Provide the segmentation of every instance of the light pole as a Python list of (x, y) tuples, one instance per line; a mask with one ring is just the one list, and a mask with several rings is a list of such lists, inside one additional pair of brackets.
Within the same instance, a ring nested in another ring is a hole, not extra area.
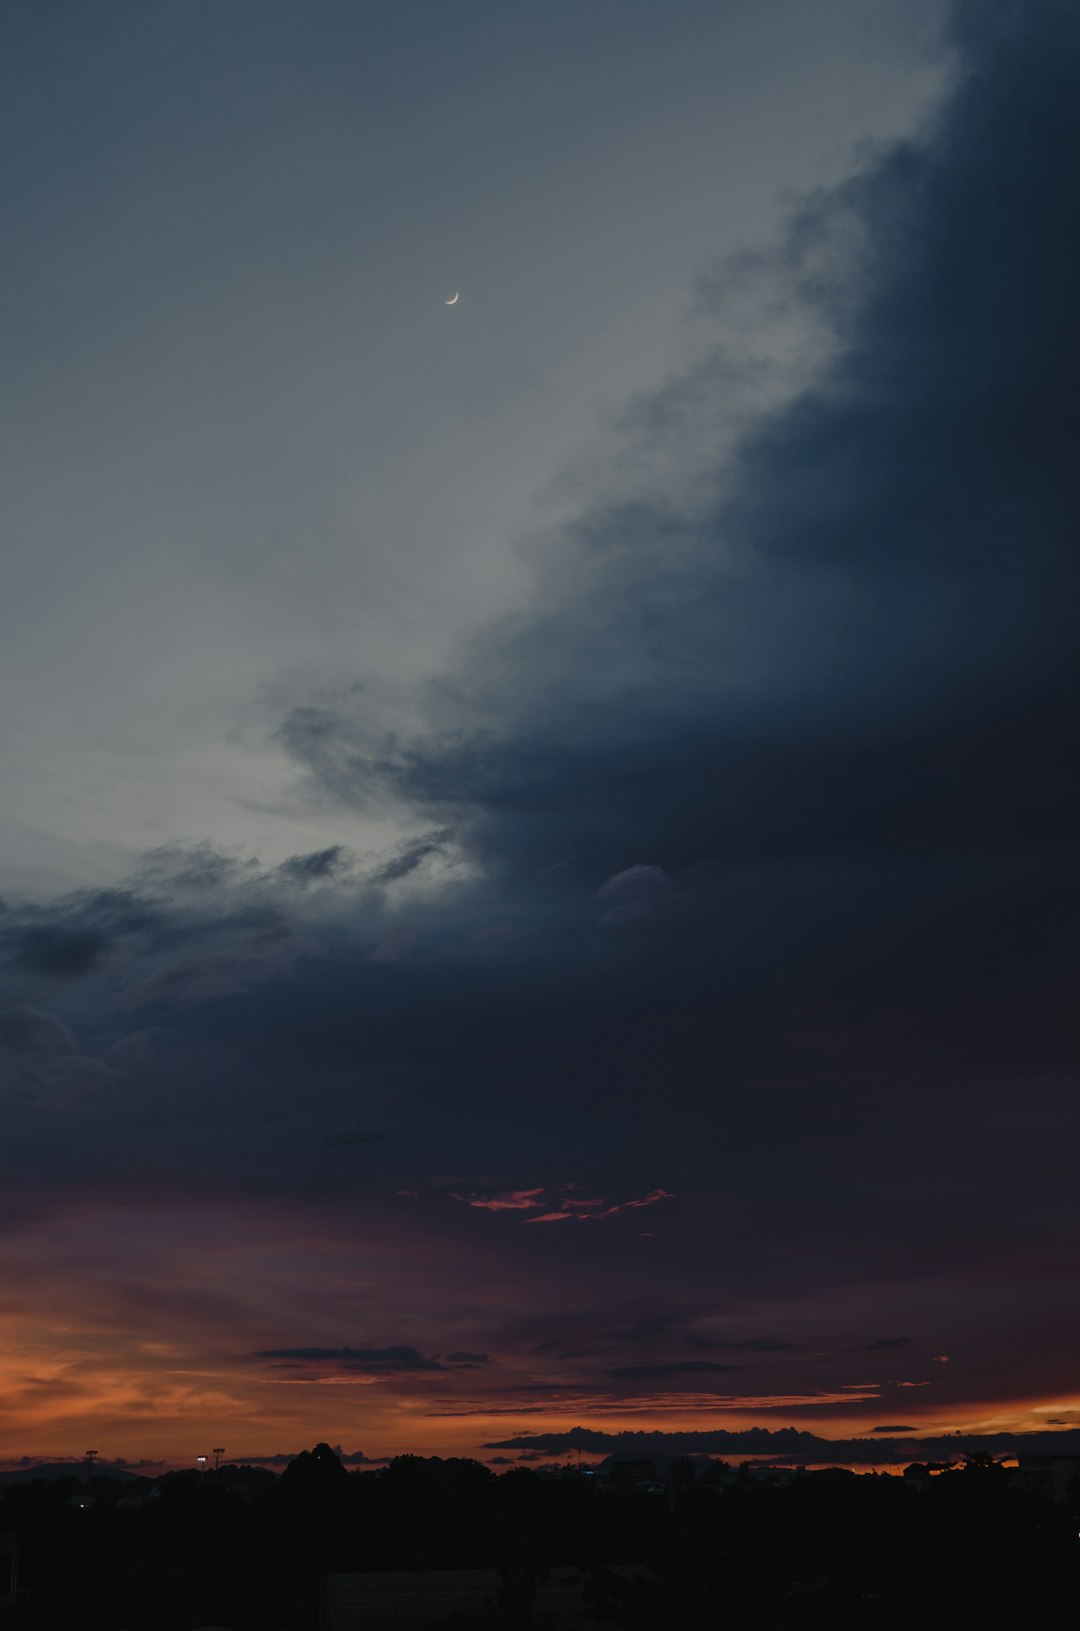
[(214, 1467), (215, 1475), (217, 1475), (219, 1469), (221, 1458), (225, 1452), (224, 1447), (214, 1447), (212, 1451), (214, 1459)]
[(94, 1462), (98, 1457), (100, 1452), (95, 1449), (90, 1449), (85, 1452), (86, 1468), (86, 1501), (89, 1505), (90, 1497), (90, 1490), (93, 1466)]

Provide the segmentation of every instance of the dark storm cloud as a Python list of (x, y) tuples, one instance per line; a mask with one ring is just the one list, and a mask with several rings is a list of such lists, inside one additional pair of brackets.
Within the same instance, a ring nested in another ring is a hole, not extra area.
[(231, 886), (253, 870), (253, 862), (242, 861), (217, 849), (208, 840), (198, 844), (172, 844), (160, 847), (146, 855), (139, 870), (139, 878), (143, 887), (156, 891), (214, 891)]
[(338, 844), (313, 852), (291, 856), (278, 869), (282, 876), (295, 884), (304, 885), (328, 881), (348, 869), (351, 859), (350, 853), (342, 845)]
[(642, 1315), (628, 1325), (606, 1332), (606, 1336), (620, 1343), (651, 1342), (669, 1335), (688, 1322), (691, 1314), (685, 1310), (663, 1310)]
[(64, 978), (83, 976), (96, 969), (117, 943), (137, 936), (141, 940), (163, 926), (160, 913), (153, 903), (130, 890), (83, 891), (52, 906), (30, 906), (9, 910), (0, 926), (0, 954), (14, 971)]
[(99, 972), (104, 965), (121, 976), (138, 965), (145, 973), (153, 968), (155, 957), (220, 955), (232, 945), (250, 950), (269, 948), (292, 935), (294, 927), (278, 902), (257, 887), (268, 879), (251, 863), (235, 867), (208, 847), (203, 851), (154, 852), (130, 888), (79, 892), (45, 903), (14, 906), (0, 925), (0, 954), (15, 975), (62, 975), (73, 980)]
[(100, 958), (107, 943), (103, 933), (90, 929), (66, 929), (58, 927), (31, 927), (22, 931), (15, 940), (13, 961), (18, 966), (52, 975), (71, 976), (82, 974), (93, 968)]
[(646, 1363), (612, 1368), (606, 1373), (613, 1378), (643, 1380), (653, 1380), (672, 1379), (683, 1376), (707, 1374), (732, 1374), (736, 1367), (705, 1360), (686, 1360), (678, 1361)]
[(309, 1347), (261, 1350), (256, 1354), (257, 1358), (305, 1363), (329, 1363), (348, 1370), (367, 1371), (383, 1374), (410, 1374), (418, 1372), (446, 1370), (437, 1359), (423, 1354), (413, 1347), (405, 1345), (394, 1345), (385, 1348), (371, 1347)]
[(1076, 1455), (1080, 1449), (1080, 1433), (1054, 1432), (973, 1434), (961, 1433), (894, 1440), (875, 1438), (827, 1439), (813, 1433), (792, 1428), (655, 1432), (649, 1431), (605, 1431), (579, 1427), (562, 1432), (524, 1434), (486, 1444), (485, 1449), (516, 1449), (534, 1454), (557, 1455), (577, 1450), (592, 1454), (637, 1457), (704, 1455), (762, 1458), (787, 1463), (818, 1463), (883, 1464), (933, 1460), (960, 1461), (965, 1454), (987, 1453), (1006, 1457), (1030, 1454)]
[(75, 1045), (73, 1032), (52, 1015), (26, 1007), (0, 1011), (0, 1045), (18, 1055), (52, 1052), (68, 1052)]
[(718, 1340), (695, 1333), (687, 1333), (683, 1339), (686, 1345), (709, 1351), (716, 1350), (754, 1354), (777, 1354), (797, 1351), (799, 1345), (767, 1337), (756, 1339), (725, 1341)]
[(399, 881), (415, 872), (431, 857), (445, 854), (452, 836), (449, 828), (429, 834), (402, 847), (396, 855), (376, 869), (371, 876), (371, 882), (379, 884), (385, 884)]

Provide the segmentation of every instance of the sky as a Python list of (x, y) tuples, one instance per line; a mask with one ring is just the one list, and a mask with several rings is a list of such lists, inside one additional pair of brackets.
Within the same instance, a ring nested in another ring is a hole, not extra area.
[(1078, 668), (1075, 155), (1080, 134), (1080, 17), (1066, 0), (667, 0), (172, 4), (15, 2), (0, 21), (4, 233), (0, 915), (1, 1456), (184, 1462), (214, 1446), (268, 1462), (325, 1439), (359, 1465), (400, 1452), (477, 1455), (496, 1466), (629, 1449), (885, 1466), (952, 1449), (1080, 1444), (1075, 953)]

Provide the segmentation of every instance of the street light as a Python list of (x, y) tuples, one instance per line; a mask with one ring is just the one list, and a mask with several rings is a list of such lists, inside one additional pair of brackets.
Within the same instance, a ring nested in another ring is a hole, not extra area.
[(212, 1451), (214, 1459), (214, 1469), (216, 1475), (219, 1469), (221, 1458), (225, 1452), (224, 1447), (214, 1447)]

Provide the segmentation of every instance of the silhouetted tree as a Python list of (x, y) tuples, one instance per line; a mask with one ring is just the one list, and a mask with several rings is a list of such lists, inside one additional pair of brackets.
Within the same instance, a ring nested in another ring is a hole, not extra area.
[(280, 1489), (285, 1496), (320, 1497), (340, 1495), (347, 1486), (348, 1475), (342, 1461), (326, 1443), (320, 1442), (310, 1451), (304, 1451), (286, 1466), (280, 1478)]
[(349, 1476), (341, 1460), (327, 1444), (319, 1443), (310, 1451), (304, 1451), (284, 1468), (275, 1492), (280, 1513), (306, 1537), (311, 1550), (325, 1556), (332, 1548), (343, 1518), (349, 1491)]
[(999, 1478), (1003, 1480), (1008, 1476), (1004, 1458), (998, 1458), (989, 1452), (965, 1453), (962, 1472)]

